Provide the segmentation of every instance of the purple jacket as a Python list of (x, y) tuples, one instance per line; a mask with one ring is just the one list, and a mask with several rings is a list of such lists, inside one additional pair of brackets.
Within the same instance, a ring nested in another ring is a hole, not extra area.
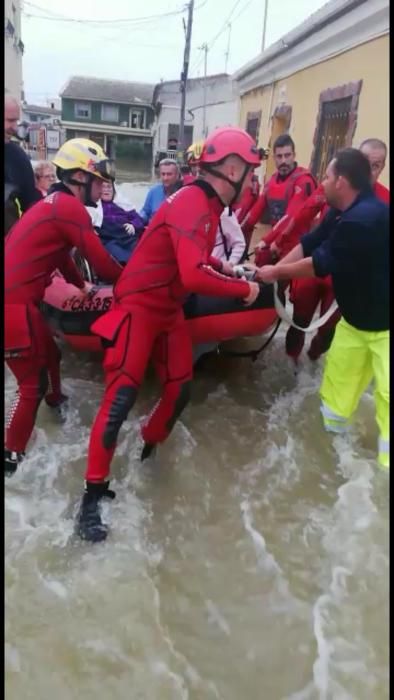
[(145, 224), (135, 209), (127, 211), (123, 209), (113, 202), (106, 202), (102, 201), (103, 215), (103, 227), (107, 223), (112, 225), (116, 225), (120, 227), (127, 223), (132, 224), (137, 232), (144, 228)]

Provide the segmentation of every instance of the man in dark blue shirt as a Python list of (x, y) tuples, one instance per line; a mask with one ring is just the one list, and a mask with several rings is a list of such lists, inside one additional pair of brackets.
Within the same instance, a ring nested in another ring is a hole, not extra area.
[(343, 317), (337, 326), (333, 342), (327, 356), (322, 385), (320, 391), (324, 424), (328, 431), (344, 432), (358, 404), (362, 394), (374, 377), (377, 421), (380, 429), (379, 448), (379, 462), (384, 466), (389, 467), (389, 207), (377, 199), (371, 188), (371, 169), (367, 157), (357, 149), (348, 148), (339, 152), (329, 165), (323, 183), (327, 200), (331, 208), (319, 226), (312, 232), (303, 236), (300, 243), (275, 266), (265, 266), (256, 271), (257, 278), (265, 282), (313, 276), (323, 277), (331, 273), (337, 303)]
[(4, 102), (4, 186), (5, 217), (4, 221), (5, 233), (31, 205), (43, 198), (35, 186), (34, 174), (32, 166), (28, 157), (19, 144), (11, 140), (17, 133), (17, 126), (20, 116), (20, 106), (17, 100), (10, 95), (6, 95)]

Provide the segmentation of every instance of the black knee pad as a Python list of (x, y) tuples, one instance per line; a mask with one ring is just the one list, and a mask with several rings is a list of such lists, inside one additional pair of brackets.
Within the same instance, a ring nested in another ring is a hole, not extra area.
[(175, 403), (173, 415), (171, 417), (168, 421), (166, 425), (168, 432), (172, 430), (177, 420), (186, 406), (190, 399), (191, 393), (191, 381), (187, 381), (181, 385), (180, 391)]
[(119, 387), (112, 402), (107, 422), (103, 436), (103, 444), (106, 449), (110, 449), (115, 445), (120, 428), (123, 422), (127, 417), (136, 400), (138, 392), (136, 388), (129, 385)]

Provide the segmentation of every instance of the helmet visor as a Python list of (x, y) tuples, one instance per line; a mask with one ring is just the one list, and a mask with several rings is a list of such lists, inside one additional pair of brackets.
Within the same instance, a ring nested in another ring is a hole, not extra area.
[(116, 173), (115, 172), (115, 165), (113, 160), (109, 159), (105, 159), (93, 164), (92, 172), (98, 176), (106, 180), (114, 181)]

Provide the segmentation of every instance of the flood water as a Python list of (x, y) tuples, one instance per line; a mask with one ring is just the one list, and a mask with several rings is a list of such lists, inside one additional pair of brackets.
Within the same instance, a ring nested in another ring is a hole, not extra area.
[[(389, 479), (374, 461), (377, 437), (372, 395), (368, 393), (362, 401), (350, 436), (329, 436), (322, 431), (318, 394), (323, 362), (312, 364), (306, 356), (296, 376), (284, 354), (284, 327), (256, 363), (243, 359), (211, 358), (196, 372), (192, 401), (152, 463), (141, 465), (139, 426), (157, 398), (155, 378), (148, 376), (137, 405), (122, 429), (110, 481), (118, 497), (102, 509), (111, 529), (107, 542), (93, 546), (80, 542), (73, 534), (74, 515), (81, 495), (89, 432), (102, 392), (102, 371), (98, 360), (64, 349), (64, 389), (70, 397), (70, 410), (65, 426), (54, 425), (45, 405), (41, 407), (28, 455), (15, 476), (5, 483), (5, 694), (7, 700), (373, 700), (388, 699), (389, 649)], [(6, 407), (10, 404), (15, 386), (11, 375), (6, 371)], [(145, 189), (131, 191), (136, 201)]]

